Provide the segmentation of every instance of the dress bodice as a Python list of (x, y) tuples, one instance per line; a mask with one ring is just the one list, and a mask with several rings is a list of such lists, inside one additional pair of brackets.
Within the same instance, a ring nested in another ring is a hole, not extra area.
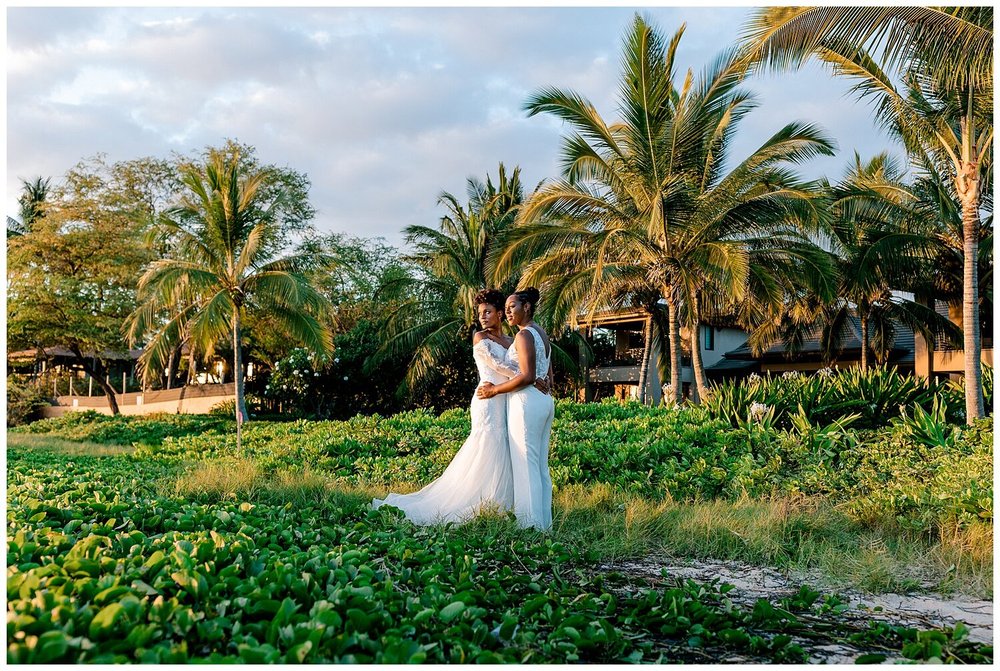
[(519, 373), (515, 362), (513, 367), (506, 360), (503, 346), (489, 338), (484, 338), (473, 346), (473, 355), (480, 379), (480, 383), (487, 382), (494, 384), (500, 384), (515, 376)]
[[(537, 378), (543, 378), (547, 376), (549, 367), (550, 353), (546, 355), (545, 344), (539, 332), (535, 328), (529, 327), (524, 328), (532, 335), (535, 346), (535, 374)], [(509, 365), (516, 370), (520, 371), (516, 346), (513, 342), (508, 349), (506, 357)]]

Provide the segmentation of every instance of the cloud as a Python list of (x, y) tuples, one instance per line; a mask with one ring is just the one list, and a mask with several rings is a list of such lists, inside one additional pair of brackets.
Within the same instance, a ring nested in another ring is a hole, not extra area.
[[(381, 236), (399, 244), (407, 224), (434, 225), (442, 212), (435, 204), (442, 190), (464, 197), (466, 177), (495, 174), (498, 162), (522, 166), (525, 186), (556, 175), (563, 124), (549, 116), (526, 118), (522, 106), (529, 95), (545, 85), (573, 89), (591, 100), (603, 115), (615, 119), (621, 43), (635, 12), (627, 8), (159, 8), (136, 9), (11, 8), (8, 12), (8, 211), (15, 211), (20, 178), (61, 175), (81, 159), (103, 151), (112, 160), (193, 152), (233, 137), (255, 146), (261, 159), (303, 171), (310, 176), (318, 229)], [(760, 107), (745, 118), (734, 155), (746, 154), (789, 120), (817, 121), (836, 137), (842, 148), (839, 158), (813, 161), (808, 171), (837, 175), (855, 146), (868, 154), (891, 145), (872, 125), (868, 110), (844, 97), (845, 85), (824, 73), (811, 72), (752, 80), (748, 85), (760, 97)], [(698, 72), (737, 37), (747, 9), (715, 8), (649, 8), (641, 11), (668, 34), (688, 23), (678, 53), (679, 77), (690, 67)]]

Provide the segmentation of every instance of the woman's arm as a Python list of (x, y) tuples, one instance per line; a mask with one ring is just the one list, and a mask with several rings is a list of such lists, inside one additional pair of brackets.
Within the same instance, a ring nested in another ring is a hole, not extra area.
[(489, 398), (501, 393), (516, 391), (533, 384), (536, 378), (535, 371), (535, 349), (533, 340), (528, 333), (521, 331), (515, 337), (515, 346), (517, 351), (520, 371), (516, 376), (506, 382), (496, 385), (486, 383), (478, 389), (477, 396), (484, 399)]
[(495, 356), (486, 344), (477, 348), (480, 343), (489, 338), (481, 332), (477, 332), (473, 337), (473, 348), (475, 357), (477, 349), (482, 350), (481, 354), (482, 360), (486, 366), (507, 378), (512, 378), (518, 375), (520, 371), (506, 364), (504, 360)]

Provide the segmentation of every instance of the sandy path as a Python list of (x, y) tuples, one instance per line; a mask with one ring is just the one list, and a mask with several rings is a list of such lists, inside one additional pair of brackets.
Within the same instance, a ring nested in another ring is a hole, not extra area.
[[(874, 619), (887, 621), (893, 624), (925, 629), (955, 626), (960, 621), (969, 627), (969, 640), (990, 644), (993, 639), (993, 602), (959, 596), (882, 594), (875, 595), (849, 590), (826, 590), (816, 587), (825, 593), (835, 593), (844, 601), (850, 603), (851, 608), (840, 616), (846, 620), (861, 622)], [(678, 560), (649, 557), (643, 559), (612, 562), (601, 565), (600, 571), (615, 571), (656, 584), (664, 582), (663, 569), (670, 578), (691, 579), (700, 582), (708, 582), (714, 579), (734, 585), (735, 589), (726, 595), (735, 603), (751, 606), (758, 598), (765, 598), (773, 602), (796, 593), (801, 585), (817, 586), (815, 577), (783, 573), (774, 569), (758, 567), (738, 562), (708, 560), (684, 562)], [(800, 641), (810, 655), (810, 661), (818, 663), (850, 663), (865, 651), (846, 644), (817, 645), (809, 641)], [(724, 661), (739, 662), (736, 658)]]

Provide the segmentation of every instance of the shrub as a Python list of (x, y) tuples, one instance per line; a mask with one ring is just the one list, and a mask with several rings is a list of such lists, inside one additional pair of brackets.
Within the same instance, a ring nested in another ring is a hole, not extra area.
[(11, 427), (25, 424), (39, 418), (41, 409), (51, 404), (48, 394), (37, 386), (14, 375), (10, 375), (7, 379), (7, 426)]
[(920, 378), (901, 374), (893, 368), (875, 367), (865, 371), (855, 368), (835, 372), (827, 368), (816, 375), (785, 374), (781, 376), (753, 376), (741, 381), (728, 381), (717, 385), (704, 405), (710, 414), (725, 420), (736, 428), (748, 420), (755, 404), (774, 409), (774, 421), (777, 428), (787, 429), (792, 427), (792, 417), (801, 412), (811, 424), (826, 424), (855, 414), (854, 428), (877, 428), (887, 426), (891, 419), (901, 416), (907, 408), (918, 406), (929, 412), (936, 399), (951, 419), (956, 419), (961, 406), (959, 397), (953, 387), (932, 382), (928, 385)]

